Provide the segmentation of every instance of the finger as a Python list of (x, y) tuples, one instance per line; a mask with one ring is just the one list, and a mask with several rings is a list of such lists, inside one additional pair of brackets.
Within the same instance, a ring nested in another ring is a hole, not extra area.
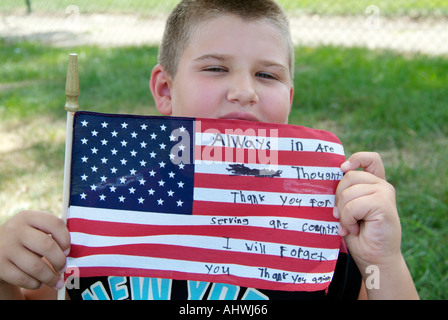
[(34, 211), (30, 216), (29, 225), (45, 233), (50, 234), (57, 243), (63, 252), (66, 252), (70, 247), (70, 235), (67, 228), (65, 224), (62, 220), (55, 216), (44, 212)]
[(30, 289), (37, 289), (41, 286), (41, 282), (32, 277), (24, 272), (19, 268), (18, 268), (13, 262), (10, 261), (2, 263), (1, 278), (5, 280), (12, 285), (23, 288)]
[[(19, 269), (30, 277), (36, 279), (39, 283), (43, 283), (51, 287), (56, 287), (60, 286), (61, 277), (53, 271), (47, 263), (45, 263), (41, 257), (30, 251), (26, 250), (22, 250), (10, 260), (10, 261)], [(29, 278), (28, 281), (32, 281)]]
[(383, 163), (379, 154), (374, 152), (360, 152), (354, 154), (345, 162), (341, 166), (342, 171), (346, 172), (360, 168), (361, 168), (365, 171), (370, 173), (382, 179), (385, 179), (385, 171)]
[(347, 203), (343, 208), (339, 208), (340, 212), (340, 224), (342, 228), (346, 230), (347, 234), (358, 235), (360, 228), (359, 222), (363, 220), (366, 221), (371, 214), (372, 214), (371, 209), (365, 209), (370, 208), (369, 205), (371, 205), (372, 200), (370, 196), (362, 196), (354, 199)]
[(339, 183), (336, 190), (336, 203), (338, 203), (339, 199), (344, 191), (349, 188), (356, 185), (375, 185), (379, 183), (383, 183), (384, 181), (377, 177), (372, 174), (366, 172), (360, 171), (348, 171), (344, 176)]
[(53, 268), (58, 273), (62, 272), (65, 267), (66, 261), (66, 256), (53, 237), (36, 229), (32, 228), (27, 228), (24, 232), (22, 243), (23, 246), (41, 257), (45, 257)]
[(345, 206), (351, 201), (356, 200), (354, 199), (372, 195), (378, 191), (378, 186), (374, 184), (355, 184), (348, 187), (338, 194), (337, 200), (337, 205), (338, 209), (342, 211)]

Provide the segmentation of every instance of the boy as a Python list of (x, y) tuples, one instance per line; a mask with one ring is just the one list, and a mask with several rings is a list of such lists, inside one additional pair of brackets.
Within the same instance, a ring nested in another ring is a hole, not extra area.
[[(159, 55), (159, 64), (152, 71), (150, 86), (158, 111), (163, 115), (236, 119), (277, 123), (287, 123), (293, 97), (293, 69), (294, 55), (286, 15), (275, 2), (268, 0), (183, 0), (173, 11), (168, 20)], [(251, 294), (263, 299), (330, 298), (346, 298), (363, 297), (384, 299), (393, 298), (418, 298), (410, 275), (400, 251), (401, 235), (394, 190), (385, 180), (384, 168), (378, 155), (374, 153), (356, 153), (342, 165), (342, 170), (347, 173), (338, 186), (334, 214), (341, 222), (340, 231), (364, 280), (369, 276), (368, 267), (375, 265), (380, 273), (380, 289), (360, 290), (359, 272), (353, 266), (349, 255), (341, 253), (329, 292), (303, 293), (270, 291), (251, 289)], [(57, 289), (64, 285), (59, 274), (64, 270), (65, 257), (69, 250), (69, 234), (63, 222), (51, 215), (39, 212), (21, 212), (0, 228), (0, 298), (13, 298), (55, 296)], [(169, 287), (170, 298), (186, 299), (188, 283), (172, 280)], [(243, 298), (249, 289), (237, 287), (238, 298)], [(107, 285), (107, 279), (88, 280), (92, 284)], [(17, 287), (40, 289), (35, 291), (21, 290)], [(207, 284), (208, 290), (212, 290), (216, 286)], [(89, 284), (80, 291), (87, 292)], [(353, 171), (360, 167), (365, 171)], [(71, 298), (77, 298), (74, 292)]]

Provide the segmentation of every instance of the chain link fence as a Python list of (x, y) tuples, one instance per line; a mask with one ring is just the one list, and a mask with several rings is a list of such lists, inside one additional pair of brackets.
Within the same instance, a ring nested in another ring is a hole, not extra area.
[[(433, 55), (448, 55), (448, 0), (304, 0), (278, 0), (289, 13), (294, 43), (300, 46), (316, 46), (325, 45), (366, 47), (370, 49), (391, 49), (400, 52), (415, 52)], [(166, 18), (172, 8), (177, 4), (178, 0), (134, 0), (130, 1), (120, 0), (77, 1), (73, 0), (1, 0), (0, 5), (0, 37), (9, 40), (35, 40), (58, 46), (72, 46), (88, 44), (103, 46), (158, 45), (162, 36)]]

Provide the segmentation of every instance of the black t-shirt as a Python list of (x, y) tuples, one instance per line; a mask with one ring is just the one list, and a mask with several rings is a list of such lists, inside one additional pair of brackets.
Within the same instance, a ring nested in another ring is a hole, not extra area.
[(71, 300), (121, 300), (125, 299), (136, 300), (278, 300), (335, 299), (339, 300), (356, 299), (359, 293), (361, 282), (361, 276), (353, 259), (347, 252), (340, 252), (332, 281), (327, 291), (305, 292), (276, 291), (247, 288), (226, 284), (179, 280), (131, 277), (109, 277), (79, 278), (72, 281), (74, 289), (67, 288)]

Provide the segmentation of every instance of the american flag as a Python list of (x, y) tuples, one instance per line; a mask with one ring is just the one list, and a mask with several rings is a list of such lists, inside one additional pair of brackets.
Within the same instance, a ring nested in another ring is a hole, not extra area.
[(298, 126), (258, 123), (248, 121), (103, 114), (87, 112), (77, 112), (74, 121), (70, 199), (67, 224), (72, 242), (68, 263), (67, 276), (75, 267), (80, 277), (103, 276), (138, 276), (226, 283), (260, 289), (295, 291), (313, 291), (326, 289), (331, 282), (339, 252), (341, 238), (337, 235), (338, 223), (332, 216), (336, 187), (343, 174), (339, 167), (345, 158), (343, 148), (337, 137), (328, 132)]

